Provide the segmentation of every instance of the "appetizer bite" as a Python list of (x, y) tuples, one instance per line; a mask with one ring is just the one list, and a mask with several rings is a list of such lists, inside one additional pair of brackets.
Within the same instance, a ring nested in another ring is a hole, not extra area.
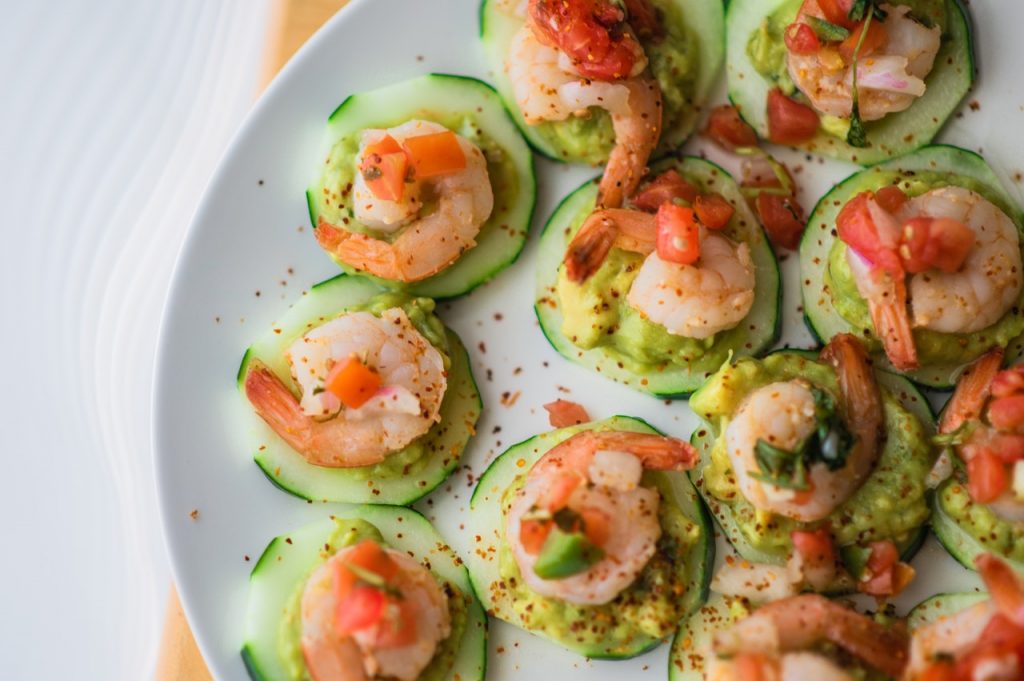
[(642, 179), (647, 159), (654, 150), (675, 150), (691, 133), (722, 61), (724, 21), (722, 4), (695, 0), (484, 0), (481, 12), (481, 36), (492, 65), (498, 88), (528, 140), (540, 153), (559, 161), (607, 164), (600, 188), (599, 205), (618, 208)]
[(976, 559), (977, 567), (990, 593), (967, 593), (939, 594), (919, 604), (910, 614), (908, 619), (912, 632), (909, 659), (903, 681), (1016, 681), (1024, 677), (1024, 584), (1008, 565), (989, 554), (981, 554)]
[(272, 540), (251, 572), (242, 657), (253, 681), (365, 681), (384, 678), (400, 681), (483, 681), (486, 664), (486, 617), (461, 561), (424, 517), (412, 509), (368, 505), (348, 508), (328, 518)]
[(705, 605), (683, 624), (673, 640), (669, 672), (669, 681), (894, 681), (899, 679), (907, 661), (908, 634), (904, 622), (884, 614), (867, 615), (817, 594), (796, 595), (758, 607), (743, 599), (714, 594)]
[(466, 353), (458, 337), (433, 314), (435, 301), (383, 290), (366, 279), (342, 275), (314, 286), (275, 323), (270, 331), (246, 351), (238, 375), (238, 385), (253, 416), (252, 438), (255, 461), (274, 484), (288, 492), (310, 500), (408, 504), (435, 489), (455, 469), (483, 408)]
[(895, 596), (912, 578), (914, 570), (900, 561), (919, 546), (929, 514), (925, 478), (934, 461), (929, 439), (932, 417), (925, 399), (905, 379), (873, 371), (863, 345), (853, 336), (839, 335), (816, 357), (810, 353), (787, 351), (774, 353), (761, 360), (745, 358), (726, 365), (690, 398), (690, 407), (707, 423), (696, 431), (692, 440), (702, 460), (690, 474), (727, 538), (744, 560), (727, 562), (716, 576), (713, 588), (722, 593), (761, 602), (790, 596), (803, 591), (832, 593), (856, 590), (880, 597)]
[(822, 198), (809, 220), (800, 250), (804, 311), (810, 327), (824, 342), (838, 333), (854, 333), (868, 342), (872, 354), (884, 368), (891, 368), (928, 387), (950, 388), (963, 368), (994, 346), (1005, 348), (1024, 332), (1024, 287), (1020, 235), (1023, 224), (1020, 211), (1001, 186), (997, 177), (978, 155), (955, 147), (932, 146), (900, 159), (867, 169), (845, 180)]
[(366, 93), (349, 96), (328, 119), (326, 150), (318, 174), (306, 194), (317, 241), (346, 273), (372, 276), (382, 285), (440, 299), (463, 294), (494, 276), (517, 258), (525, 242), (536, 197), (532, 155), (495, 92), (482, 82), (466, 77), (432, 74)]
[(738, 187), (724, 170), (706, 161), (690, 157), (665, 160), (657, 165), (623, 209), (594, 209), (598, 188), (589, 182), (568, 196), (550, 218), (542, 235), (537, 266), (536, 313), (546, 337), (560, 354), (613, 380), (658, 396), (677, 397), (692, 392), (731, 355), (755, 355), (767, 349), (777, 339), (779, 318), (779, 272), (772, 249)]
[(627, 658), (656, 646), (674, 631), (680, 620), (704, 602), (714, 549), (710, 521), (700, 500), (683, 471), (694, 463), (696, 454), (687, 442), (664, 436), (640, 420), (624, 417), (614, 418), (544, 433), (511, 448), (494, 461), (477, 483), (466, 522), (475, 543), (467, 561), (472, 581), (488, 613), (590, 658)]
[(932, 527), (942, 544), (965, 566), (973, 569), (977, 556), (984, 552), (992, 552), (1010, 561), (1024, 573), (1024, 364), (1000, 371), (1003, 354), (1002, 349), (992, 349), (965, 371), (939, 422), (939, 442), (946, 447), (932, 474), (935, 480), (944, 480), (936, 491)]
[(929, 143), (956, 109), (975, 79), (969, 19), (959, 0), (735, 0), (729, 4), (727, 20), (727, 65), (730, 99), (763, 139), (866, 165), (899, 156)]

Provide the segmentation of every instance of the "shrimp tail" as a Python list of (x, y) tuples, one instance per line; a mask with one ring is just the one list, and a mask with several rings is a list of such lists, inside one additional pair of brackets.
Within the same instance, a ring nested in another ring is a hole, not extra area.
[(837, 334), (821, 352), (821, 359), (834, 368), (838, 377), (840, 397), (839, 406), (841, 417), (859, 441), (858, 445), (863, 448), (862, 455), (858, 459), (865, 474), (873, 467), (879, 448), (879, 443), (883, 430), (883, 414), (881, 394), (866, 350), (863, 344), (852, 334)]
[(655, 470), (670, 470), (681, 471), (693, 468), (699, 460), (699, 454), (689, 442), (675, 438), (654, 434), (610, 431), (592, 434), (595, 449), (620, 449), (638, 457), (645, 468)]
[(654, 251), (656, 240), (656, 220), (654, 215), (630, 209), (605, 209), (596, 211), (589, 216), (570, 243), (564, 259), (567, 276), (575, 283), (583, 283), (600, 268), (613, 246), (646, 255)]
[(305, 450), (308, 446), (311, 428), (310, 418), (302, 412), (299, 402), (291, 391), (274, 372), (262, 363), (257, 361), (249, 368), (245, 378), (245, 393), (256, 412), (271, 428), (291, 446), (299, 451)]
[(1024, 626), (1024, 582), (1007, 563), (988, 553), (983, 553), (976, 558), (975, 563), (998, 610), (1005, 616), (1019, 626)]
[(388, 242), (343, 229), (327, 222), (320, 216), (316, 231), (317, 243), (340, 261), (358, 270), (386, 279), (407, 280), (394, 248)]
[(629, 113), (611, 115), (616, 141), (599, 185), (598, 207), (619, 208), (626, 198), (632, 196), (646, 172), (646, 165), (660, 138), (662, 122), (662, 101), (660, 89), (656, 80), (649, 78), (639, 78), (622, 83), (629, 89), (628, 105)]
[(869, 311), (875, 330), (883, 345), (888, 359), (898, 371), (909, 371), (917, 368), (919, 364), (909, 316), (907, 309), (907, 291), (903, 277), (890, 274), (882, 274), (892, 279), (892, 295), (883, 301), (869, 301)]
[(1004, 356), (1004, 349), (996, 346), (983, 355), (964, 371), (959, 380), (955, 392), (943, 412), (942, 420), (939, 425), (939, 433), (951, 433), (961, 426), (964, 422), (980, 418), (985, 403), (990, 393), (992, 381), (1000, 369)]

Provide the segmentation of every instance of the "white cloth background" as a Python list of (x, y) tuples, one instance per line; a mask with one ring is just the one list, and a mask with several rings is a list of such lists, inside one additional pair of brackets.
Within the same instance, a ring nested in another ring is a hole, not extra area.
[(157, 511), (150, 439), (150, 408), (154, 350), (161, 312), (175, 255), (207, 179), (256, 95), (268, 15), (267, 0), (59, 0), (44, 2), (0, 2), (0, 358), (0, 459), (5, 479), (0, 491), (0, 668), (5, 679), (139, 679), (151, 677), (170, 576)]

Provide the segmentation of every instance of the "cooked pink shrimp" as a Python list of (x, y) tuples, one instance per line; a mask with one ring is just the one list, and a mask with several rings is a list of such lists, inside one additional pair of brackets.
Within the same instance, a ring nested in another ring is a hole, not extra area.
[[(507, 519), (506, 534), (512, 553), (526, 583), (538, 594), (576, 604), (601, 604), (610, 602), (634, 581), (654, 553), (661, 531), (658, 516), (659, 492), (641, 484), (643, 469), (682, 471), (693, 466), (699, 457), (688, 442), (658, 435), (615, 431), (583, 431), (558, 444), (534, 464), (512, 502)], [(554, 579), (542, 579), (535, 571), (545, 537), (555, 529), (554, 513), (573, 517), (590, 544), (600, 550), (600, 559), (568, 576)]]
[[(313, 681), (368, 681), (379, 678), (415, 681), (433, 658), (439, 643), (450, 635), (451, 620), (447, 599), (439, 583), (427, 569), (403, 552), (371, 546), (364, 542), (338, 552), (313, 572), (306, 583), (301, 600), (301, 647), (307, 670)], [(371, 583), (361, 578), (372, 573)], [(368, 551), (375, 554), (367, 561)]]
[[(311, 330), (294, 342), (287, 352), (294, 380), (302, 392), (301, 401), (269, 367), (257, 361), (249, 367), (245, 380), (246, 395), (256, 411), (279, 436), (311, 464), (329, 467), (352, 467), (376, 464), (427, 432), (440, 417), (440, 408), (447, 385), (441, 353), (412, 325), (402, 308), (391, 308), (378, 317), (365, 311), (345, 314)], [(327, 388), (336, 366), (354, 356), (380, 377), (380, 387), (359, 406), (343, 406), (341, 399)]]
[(764, 605), (728, 629), (715, 634), (711, 646), (713, 654), (705, 678), (716, 681), (748, 681), (755, 673), (770, 674), (760, 677), (785, 681), (805, 681), (809, 679), (845, 680), (851, 678), (825, 656), (810, 652), (819, 643), (830, 642), (888, 676), (899, 677), (906, 663), (907, 634), (901, 625), (887, 627), (838, 603), (816, 594), (803, 594)]

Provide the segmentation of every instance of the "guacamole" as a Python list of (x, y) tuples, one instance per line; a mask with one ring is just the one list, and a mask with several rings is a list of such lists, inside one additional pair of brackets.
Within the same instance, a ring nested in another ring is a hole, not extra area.
[[(701, 526), (687, 518), (678, 507), (666, 501), (671, 496), (665, 482), (646, 472), (642, 484), (660, 491), (658, 515), (662, 531), (655, 553), (633, 583), (609, 604), (588, 606), (576, 605), (536, 594), (525, 583), (507, 542), (502, 540), (498, 555), (501, 585), (509, 592), (501, 597), (511, 605), (516, 625), (528, 630), (542, 632), (553, 639), (591, 645), (602, 652), (601, 658), (635, 652), (637, 639), (651, 639), (650, 645), (672, 634), (687, 613), (683, 597), (688, 588), (688, 569), (698, 569), (688, 564), (687, 554), (703, 539)], [(502, 527), (505, 523), (514, 496), (526, 481), (524, 472), (505, 491), (502, 498)]]
[[(700, 69), (700, 59), (698, 38), (687, 24), (683, 13), (674, 0), (651, 0), (663, 19), (665, 36), (657, 41), (641, 40), (649, 62), (649, 67), (661, 90), (663, 111), (662, 124), (664, 151), (677, 146), (683, 140), (666, 140), (673, 130), (688, 129), (698, 114), (696, 84)], [(563, 121), (547, 121), (531, 127), (552, 147), (559, 158), (598, 165), (606, 161), (615, 141), (611, 117), (605, 110), (591, 106), (588, 116), (572, 116)]]
[(965, 485), (954, 478), (943, 484), (936, 492), (941, 510), (955, 522), (958, 527), (976, 541), (983, 550), (992, 552), (1020, 563), (1024, 563), (1024, 523), (1015, 523), (1000, 518), (984, 504), (975, 503), (971, 498)]
[[(1011, 340), (1024, 333), (1024, 289), (1017, 302), (997, 323), (985, 329), (967, 334), (950, 334), (919, 328), (912, 331), (921, 366), (941, 364), (961, 365), (972, 362), (994, 345), (1006, 347)], [(839, 239), (835, 239), (829, 252), (828, 265), (824, 273), (824, 281), (835, 309), (841, 317), (857, 329), (862, 329), (861, 338), (868, 338), (871, 352), (883, 352), (882, 344), (875, 335), (867, 303), (860, 295), (846, 258), (847, 245)], [(876, 189), (895, 183), (910, 196), (915, 197), (937, 188), (955, 186), (975, 191), (997, 206), (1021, 228), (1016, 211), (985, 185), (972, 178), (940, 172), (919, 172), (909, 177), (894, 171), (873, 173), (871, 186), (865, 186), (863, 190)]]
[[(442, 579), (434, 574), (435, 579), (439, 580), (447, 594), (451, 623), (451, 632), (447, 639), (440, 642), (432, 660), (417, 681), (442, 681), (453, 666), (466, 627), (468, 614), (468, 602), (465, 594), (455, 585)], [(288, 681), (309, 681), (310, 678), (305, 665), (301, 648), (301, 600), (308, 574), (295, 588), (288, 600), (278, 630), (278, 654), (288, 671)], [(334, 517), (336, 528), (329, 537), (321, 554), (324, 561), (339, 550), (365, 539), (372, 539), (383, 544), (381, 533), (373, 524), (361, 519), (349, 520)], [(322, 562), (311, 567), (310, 574), (320, 566)]]
[(935, 460), (922, 423), (887, 391), (882, 391), (887, 436), (873, 473), (854, 494), (824, 521), (817, 523), (804, 523), (758, 510), (742, 495), (734, 475), (722, 435), (742, 401), (754, 390), (770, 383), (801, 378), (838, 397), (838, 385), (835, 373), (831, 367), (799, 354), (782, 352), (770, 355), (763, 360), (743, 359), (721, 369), (690, 400), (690, 407), (711, 425), (702, 434), (713, 439), (710, 451), (702, 463), (700, 486), (715, 516), (730, 522), (739, 536), (735, 538), (778, 563), (784, 563), (792, 550), (790, 531), (827, 525), (837, 545), (842, 546), (889, 539), (900, 545), (909, 543), (929, 516), (925, 479)]

